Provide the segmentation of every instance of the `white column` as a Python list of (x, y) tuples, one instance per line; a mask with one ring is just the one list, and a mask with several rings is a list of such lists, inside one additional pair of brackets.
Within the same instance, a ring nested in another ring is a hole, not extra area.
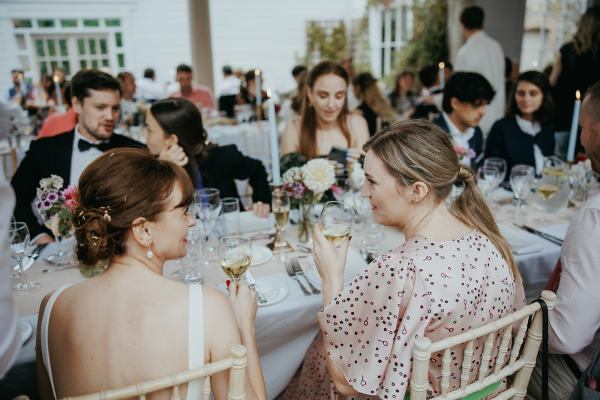
[(210, 23), (209, 0), (188, 0), (190, 20), (191, 45), (192, 65), (194, 72), (194, 82), (211, 87), (214, 90), (213, 72), (212, 47)]

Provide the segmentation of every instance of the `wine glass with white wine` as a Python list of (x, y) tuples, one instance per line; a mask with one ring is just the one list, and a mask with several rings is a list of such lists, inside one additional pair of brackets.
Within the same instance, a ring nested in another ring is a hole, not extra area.
[(346, 206), (344, 203), (336, 201), (331, 201), (326, 203), (320, 215), (319, 222), (321, 231), (328, 241), (336, 247), (339, 247), (351, 233), (354, 222), (355, 214), (353, 208)]
[(223, 270), (229, 277), (235, 281), (239, 281), (241, 277), (246, 271), (251, 263), (252, 259), (252, 253), (251, 240), (241, 236), (224, 236), (220, 239), (219, 246), (219, 250), (220, 264)]
[(286, 225), (288, 224), (290, 208), (290, 200), (288, 192), (277, 187), (272, 193), (272, 212), (274, 217), (276, 230), (274, 240), (267, 245), (271, 250), (276, 251), (287, 250), (290, 246), (286, 241), (282, 239), (282, 234)]

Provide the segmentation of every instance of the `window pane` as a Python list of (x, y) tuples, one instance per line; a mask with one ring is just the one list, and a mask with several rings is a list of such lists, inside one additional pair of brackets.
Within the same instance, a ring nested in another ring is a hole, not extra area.
[(45, 63), (42, 62), (40, 66), (41, 68), (41, 75), (48, 75), (48, 71)]
[(109, 67), (109, 60), (107, 59), (102, 59), (102, 66), (105, 67)]
[(118, 27), (122, 24), (121, 23), (120, 19), (105, 19), (105, 25), (108, 27)]
[(123, 46), (122, 35), (122, 33), (118, 32), (115, 35), (116, 48), (117, 47), (119, 48)]
[(83, 21), (83, 25), (86, 27), (98, 27), (99, 25), (99, 20), (97, 19), (84, 19)]
[(47, 40), (47, 43), (49, 56), (55, 56), (56, 54), (56, 48), (54, 40)]
[(64, 61), (62, 64), (62, 68), (65, 70), (65, 74), (68, 75), (70, 75), (70, 63), (68, 61)]
[(41, 57), (45, 56), (44, 45), (42, 40), (37, 40), (35, 41), (37, 54), (40, 58)]
[(93, 68), (97, 69), (98, 67), (98, 60), (92, 60), (91, 62), (92, 68)]
[(54, 71), (59, 67), (57, 62), (55, 61), (51, 61), (51, 63), (50, 63), (52, 71)]
[(31, 28), (32, 26), (32, 21), (28, 19), (21, 19), (17, 20), (13, 20), (13, 26), (16, 28)]
[(108, 54), (107, 47), (107, 43), (106, 39), (100, 39), (100, 52), (103, 56), (104, 55)]
[(119, 54), (117, 55), (118, 63), (119, 68), (125, 68), (125, 63), (124, 54)]
[(88, 41), (90, 52), (92, 55), (96, 54), (96, 43), (95, 39), (89, 39)]
[(82, 55), (86, 54), (85, 48), (85, 44), (84, 39), (78, 39), (78, 51), (80, 55)]
[(20, 50), (26, 50), (27, 46), (26, 47), (25, 36), (22, 34), (18, 34), (16, 35), (17, 43), (17, 48)]
[(54, 20), (48, 19), (38, 19), (37, 21), (38, 27), (43, 28), (53, 28), (55, 24)]
[(85, 69), (87, 68), (87, 64), (86, 60), (82, 60), (81, 59), (80, 64), (81, 69)]
[(60, 39), (59, 42), (60, 54), (63, 56), (67, 56), (68, 54), (67, 48), (67, 44), (65, 39)]
[(66, 28), (70, 28), (77, 27), (77, 20), (75, 19), (61, 19), (60, 22), (62, 27)]

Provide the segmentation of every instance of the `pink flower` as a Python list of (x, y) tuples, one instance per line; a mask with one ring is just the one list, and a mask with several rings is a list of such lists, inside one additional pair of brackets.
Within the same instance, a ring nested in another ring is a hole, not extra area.
[(73, 185), (71, 185), (64, 189), (63, 194), (66, 200), (72, 199), (75, 197), (77, 190), (77, 186)]
[(336, 185), (332, 185), (330, 189), (334, 195), (339, 195), (343, 194), (343, 189), (341, 187)]

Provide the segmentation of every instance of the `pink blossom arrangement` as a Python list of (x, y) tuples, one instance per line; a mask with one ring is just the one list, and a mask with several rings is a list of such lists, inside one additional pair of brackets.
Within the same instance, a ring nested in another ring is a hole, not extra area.
[(309, 161), (301, 167), (293, 167), (287, 170), (283, 176), (283, 188), (288, 192), (293, 203), (313, 204), (319, 201), (323, 195), (325, 191), (332, 188), (335, 182), (335, 171), (333, 165), (328, 161), (324, 159), (315, 159)]
[(72, 185), (63, 189), (63, 179), (56, 175), (52, 175), (48, 178), (40, 179), (39, 187), (36, 189), (37, 195), (34, 202), (35, 210), (44, 225), (50, 229), (56, 238), (63, 238), (72, 234), (73, 232), (72, 211), (76, 204), (77, 190), (76, 186)]
[(469, 164), (470, 164), (471, 160), (472, 159), (476, 157), (476, 153), (475, 152), (472, 148), (468, 147), (463, 147), (457, 144), (454, 144), (454, 149), (458, 157), (460, 163)]

